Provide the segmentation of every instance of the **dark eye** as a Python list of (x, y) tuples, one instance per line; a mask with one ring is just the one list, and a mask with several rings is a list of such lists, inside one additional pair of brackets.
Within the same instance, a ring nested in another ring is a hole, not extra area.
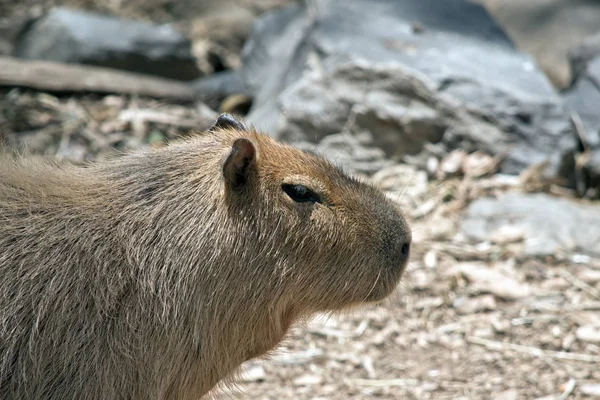
[(283, 191), (292, 199), (297, 202), (306, 202), (321, 203), (319, 196), (311, 190), (305, 186), (301, 185), (287, 184), (283, 184), (282, 187)]

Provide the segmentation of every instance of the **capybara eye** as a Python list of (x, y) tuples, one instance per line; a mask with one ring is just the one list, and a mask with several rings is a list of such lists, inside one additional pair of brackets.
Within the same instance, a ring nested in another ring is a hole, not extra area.
[(293, 200), (300, 203), (305, 202), (321, 203), (319, 196), (311, 190), (305, 186), (301, 185), (287, 184), (283, 184), (282, 187), (283, 191)]

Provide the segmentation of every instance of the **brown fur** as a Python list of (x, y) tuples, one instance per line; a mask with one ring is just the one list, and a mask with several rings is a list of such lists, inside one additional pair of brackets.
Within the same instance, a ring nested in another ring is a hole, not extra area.
[[(363, 301), (377, 301), (388, 295), (397, 284), (406, 262), (410, 231), (401, 215), (380, 192), (349, 177), (319, 157), (288, 147), (256, 132), (226, 126), (161, 148), (125, 155), (116, 159), (83, 167), (41, 159), (0, 156), (0, 399), (198, 399), (223, 379), (231, 375), (241, 363), (275, 348), (295, 320), (322, 310), (338, 310)], [(231, 188), (223, 170), (236, 139), (247, 138), (256, 150), (254, 162), (247, 167), (247, 182), (242, 188)], [(281, 183), (304, 184), (322, 195), (324, 204), (296, 203), (282, 191)]]

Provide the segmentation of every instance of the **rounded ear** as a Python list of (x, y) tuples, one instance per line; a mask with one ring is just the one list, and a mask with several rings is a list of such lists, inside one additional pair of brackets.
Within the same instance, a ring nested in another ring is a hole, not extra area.
[(247, 127), (239, 120), (232, 115), (227, 113), (223, 113), (218, 116), (217, 120), (213, 126), (209, 130), (209, 132), (214, 132), (220, 129), (234, 129), (240, 131), (248, 131)]
[(245, 186), (247, 183), (250, 171), (254, 166), (256, 155), (256, 150), (254, 144), (249, 140), (245, 138), (238, 138), (233, 143), (231, 151), (224, 164), (223, 168), (223, 172), (226, 183), (231, 187), (235, 189), (239, 189)]

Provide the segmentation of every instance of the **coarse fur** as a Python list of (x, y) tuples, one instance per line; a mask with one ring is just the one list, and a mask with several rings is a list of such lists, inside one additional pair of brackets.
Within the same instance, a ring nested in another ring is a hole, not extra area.
[[(109, 161), (82, 166), (31, 157), (0, 156), (0, 399), (199, 399), (221, 380), (230, 376), (242, 362), (261, 355), (276, 347), (294, 321), (319, 311), (339, 310), (364, 301), (379, 301), (395, 288), (407, 261), (410, 230), (395, 206), (379, 191), (350, 177), (320, 157), (289, 147), (242, 125), (228, 124), (226, 119), (211, 130), (161, 148), (135, 152)], [(318, 194), (320, 202), (296, 202), (282, 190), (282, 184), (303, 185)]]

